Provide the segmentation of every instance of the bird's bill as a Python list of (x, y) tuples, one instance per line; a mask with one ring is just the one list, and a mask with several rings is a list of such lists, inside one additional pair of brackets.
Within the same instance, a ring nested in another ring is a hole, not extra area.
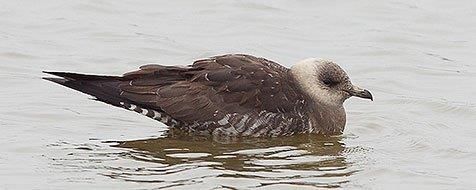
[(354, 96), (366, 99), (369, 99), (373, 101), (373, 97), (371, 93), (370, 92), (370, 91), (361, 88), (356, 86), (352, 86), (354, 87), (349, 91), (347, 92), (352, 96)]

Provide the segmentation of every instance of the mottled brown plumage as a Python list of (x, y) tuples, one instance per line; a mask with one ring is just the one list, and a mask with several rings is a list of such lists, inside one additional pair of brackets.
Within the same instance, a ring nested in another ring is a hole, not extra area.
[[(191, 65), (186, 67), (151, 65), (142, 66), (139, 70), (127, 73), (121, 77), (113, 76), (99, 76), (57, 72), (46, 72), (64, 78), (45, 78), (52, 81), (96, 97), (98, 100), (138, 112), (155, 119), (159, 120), (172, 127), (193, 133), (208, 135), (229, 137), (250, 136), (254, 137), (265, 136), (282, 136), (300, 133), (313, 133), (336, 134), (342, 132), (345, 121), (345, 113), (332, 105), (317, 101), (312, 94), (306, 93), (306, 88), (299, 84), (300, 78), (293, 75), (290, 70), (272, 61), (248, 55), (230, 54), (196, 61)], [(332, 85), (338, 85), (339, 81), (333, 81), (332, 77), (327, 76), (330, 72), (318, 76), (324, 80), (331, 80)], [(340, 67), (334, 71), (340, 72)]]

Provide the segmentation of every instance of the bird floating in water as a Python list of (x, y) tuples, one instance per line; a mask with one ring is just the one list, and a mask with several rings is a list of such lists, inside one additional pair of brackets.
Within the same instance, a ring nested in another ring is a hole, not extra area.
[(156, 65), (142, 65), (139, 70), (127, 73), (122, 76), (105, 76), (81, 74), (64, 72), (45, 72), (62, 78), (43, 78), (93, 96), (98, 100), (112, 105), (134, 111), (159, 121), (174, 129), (194, 134), (209, 135), (216, 137), (266, 137), (287, 136), (295, 134), (312, 133), (331, 135), (342, 134), (346, 121), (346, 114), (342, 103), (351, 96), (355, 96), (373, 100), (371, 93), (352, 84), (345, 71), (332, 61), (311, 58), (298, 62), (289, 69), (275, 62), (262, 58), (241, 54), (228, 54), (195, 61), (193, 64), (185, 67)]

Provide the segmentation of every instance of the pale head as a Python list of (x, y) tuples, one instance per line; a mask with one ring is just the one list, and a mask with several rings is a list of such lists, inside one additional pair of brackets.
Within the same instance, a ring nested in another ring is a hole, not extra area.
[(297, 80), (300, 85), (315, 101), (332, 106), (342, 106), (343, 102), (351, 96), (355, 96), (373, 100), (371, 93), (367, 90), (358, 87), (353, 85), (345, 71), (342, 68), (332, 61), (320, 59), (311, 58), (299, 62), (291, 67), (291, 73)]

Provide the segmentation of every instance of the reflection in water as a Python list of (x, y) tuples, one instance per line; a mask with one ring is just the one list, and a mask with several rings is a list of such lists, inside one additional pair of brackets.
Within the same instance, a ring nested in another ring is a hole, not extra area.
[[(152, 189), (170, 187), (185, 189), (209, 189), (224, 187), (243, 189), (259, 187), (276, 189), (290, 187), (340, 187), (348, 189), (476, 189), (476, 97), (476, 53), (476, 3), (470, 0), (450, 1), (419, 1), (403, 0), (381, 1), (267, 1), (238, 0), (232, 1), (131, 1), (61, 1), (5, 1), (1, 1), (0, 16), (0, 101), (0, 189)], [(328, 138), (308, 136), (223, 143), (206, 140), (170, 137), (155, 139), (108, 144), (100, 141), (106, 139), (135, 139), (149, 135), (162, 135), (165, 126), (136, 114), (87, 100), (86, 96), (41, 80), (41, 70), (63, 70), (90, 73), (119, 74), (150, 62), (170, 65), (191, 63), (194, 59), (234, 52), (266, 57), (290, 66), (297, 60), (309, 57), (320, 57), (332, 59), (342, 65), (356, 83), (370, 89), (378, 98), (372, 104), (355, 98), (346, 103), (348, 124), (343, 137)]]
[(105, 172), (105, 176), (128, 181), (156, 183), (161, 187), (166, 187), (199, 184), (206, 181), (219, 187), (238, 188), (260, 187), (274, 185), (283, 186), (297, 186), (338, 187), (343, 183), (347, 182), (347, 177), (354, 173), (347, 162), (343, 153), (345, 146), (342, 142), (342, 137), (327, 137), (311, 135), (304, 135), (289, 137), (262, 139), (246, 139), (230, 142), (221, 142), (182, 135), (176, 135), (163, 138), (114, 142), (113, 147), (118, 147), (126, 151), (121, 153), (119, 157), (148, 164), (143, 167), (133, 169), (129, 168), (119, 168)]

